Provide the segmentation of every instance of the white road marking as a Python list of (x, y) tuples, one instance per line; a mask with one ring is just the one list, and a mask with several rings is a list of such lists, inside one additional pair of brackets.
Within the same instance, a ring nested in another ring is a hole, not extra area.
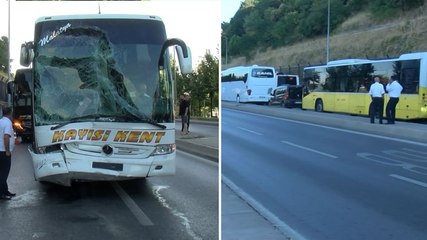
[(397, 138), (382, 136), (374, 134), (360, 132), (352, 130), (350, 130), (334, 127), (326, 126), (318, 124), (305, 122), (294, 120), (287, 119), (278, 117), (264, 115), (255, 113), (238, 110), (226, 109), (229, 111), (239, 112), (251, 115), (273, 119), (283, 121), (291, 122), (299, 124), (307, 125), (312, 126), (328, 129), (355, 134), (359, 135), (372, 137), (376, 138), (389, 140), (417, 145), (420, 146), (427, 146), (427, 143), (418, 142), (414, 141), (401, 139)]
[(427, 157), (427, 152), (421, 151), (416, 150), (407, 148), (403, 148), (403, 150), (404, 150), (415, 153), (419, 154), (423, 156)]
[(382, 152), (392, 157), (396, 157), (409, 161), (426, 162), (427, 160), (427, 158), (426, 157), (413, 152), (406, 152), (399, 150), (384, 150)]
[(191, 226), (190, 221), (185, 215), (185, 214), (178, 211), (174, 209), (167, 203), (165, 197), (161, 196), (160, 192), (162, 189), (166, 189), (169, 187), (167, 186), (153, 186), (153, 192), (155, 196), (161, 204), (164, 207), (172, 211), (173, 215), (181, 219), (182, 223), (185, 227), (187, 232), (191, 237), (192, 239), (197, 240), (202, 240), (202, 238), (198, 236), (197, 235), (192, 229)]
[(295, 147), (309, 151), (319, 154), (332, 158), (337, 158), (339, 157), (330, 154), (315, 150), (315, 149), (310, 148), (295, 144), (288, 141), (281, 141), (281, 142), (292, 146)]
[(427, 183), (413, 179), (409, 178), (394, 174), (391, 174), (388, 176), (398, 179), (411, 183), (427, 188)]
[(305, 238), (295, 230), (284, 222), (260, 203), (251, 196), (245, 192), (225, 176), (223, 174), (221, 177), (223, 183), (229, 187), (232, 191), (245, 201), (263, 217), (267, 220), (283, 234), (284, 234), (286, 239), (299, 240), (305, 240)]
[(247, 132), (261, 136), (262, 135), (264, 134), (262, 134), (245, 128), (239, 127), (237, 127), (240, 129)]
[(137, 219), (141, 225), (146, 226), (150, 226), (154, 225), (150, 219), (148, 217), (138, 206), (135, 202), (123, 189), (117, 182), (113, 182), (111, 183), (114, 189), (126, 205)]
[(40, 200), (41, 200), (45, 197), (46, 193), (45, 192), (41, 192), (37, 190), (30, 190), (13, 198), (13, 202), (11, 200), (7, 206), (9, 208), (20, 208), (36, 206), (40, 204)]

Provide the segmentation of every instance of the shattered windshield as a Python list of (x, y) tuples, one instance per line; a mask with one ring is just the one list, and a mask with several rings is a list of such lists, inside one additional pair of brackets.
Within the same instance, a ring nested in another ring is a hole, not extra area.
[[(94, 20), (67, 20), (42, 22), (36, 25), (35, 54), (34, 67), (34, 89), (35, 97), (34, 108), (36, 125), (65, 124), (72, 121), (80, 121), (139, 122), (160, 123), (173, 121), (172, 83), (169, 72), (158, 68), (159, 57), (168, 59), (168, 54), (160, 56), (162, 45), (166, 38), (163, 22), (150, 20), (96, 19)], [(101, 117), (87, 117), (89, 116), (103, 116)]]

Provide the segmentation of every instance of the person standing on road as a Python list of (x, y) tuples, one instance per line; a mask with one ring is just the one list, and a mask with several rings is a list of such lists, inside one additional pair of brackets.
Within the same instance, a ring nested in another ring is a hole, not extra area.
[(400, 83), (396, 80), (396, 76), (392, 76), (392, 77), (386, 87), (386, 90), (389, 96), (389, 100), (387, 104), (386, 109), (387, 124), (394, 124), (395, 122), (396, 105), (398, 104), (400, 95), (403, 89), (403, 88)]
[(385, 92), (384, 87), (380, 82), (380, 78), (375, 76), (374, 81), (375, 81), (370, 87), (369, 94), (371, 95), (372, 101), (371, 103), (372, 107), (369, 111), (370, 118), (370, 122), (373, 123), (375, 122), (375, 117), (378, 113), (379, 119), (379, 123), (382, 124), (383, 111), (384, 103), (384, 94)]
[(184, 100), (187, 101), (188, 112), (187, 113), (187, 132), (189, 133), (190, 117), (191, 114), (190, 113), (191, 106), (189, 93), (185, 92), (184, 95)]
[[(183, 109), (181, 108), (184, 106), (183, 103), (184, 99), (184, 95), (180, 95), (179, 108), (179, 116), (182, 116)], [(182, 122), (181, 133), (183, 133), (184, 129), (184, 122)]]
[(14, 143), (15, 145), (14, 137), (14, 133), (12, 125), (12, 109), (8, 107), (3, 109), (3, 116), (0, 120), (0, 199), (7, 200), (11, 200), (9, 199), (17, 194), (9, 192), (7, 181), (10, 172), (11, 164), (11, 154), (14, 149)]
[(182, 134), (188, 134), (188, 115), (189, 111), (188, 98), (188, 93), (184, 93), (184, 97), (180, 104), (179, 110), (179, 114), (181, 117), (182, 122), (183, 126), (182, 131), (181, 129)]

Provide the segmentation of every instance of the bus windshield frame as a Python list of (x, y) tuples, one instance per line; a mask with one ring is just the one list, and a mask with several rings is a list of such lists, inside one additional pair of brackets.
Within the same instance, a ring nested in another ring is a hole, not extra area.
[(158, 66), (160, 58), (169, 64), (169, 53), (160, 56), (163, 43), (166, 39), (165, 28), (161, 21), (146, 19), (93, 19), (68, 19), (40, 22), (36, 24), (34, 54), (34, 121), (36, 126), (65, 124), (68, 122), (87, 121), (130, 122), (168, 123), (174, 122), (173, 109), (173, 82), (170, 72)]

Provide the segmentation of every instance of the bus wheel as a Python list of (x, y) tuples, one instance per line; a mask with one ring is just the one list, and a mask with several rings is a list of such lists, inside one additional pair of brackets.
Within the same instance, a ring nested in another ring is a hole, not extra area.
[(316, 100), (315, 107), (315, 111), (319, 112), (323, 112), (323, 103), (321, 99), (317, 99), (319, 100)]
[(239, 103), (240, 103), (240, 96), (238, 94), (236, 97), (236, 102)]
[(288, 106), (286, 105), (285, 101), (282, 101), (281, 103), (281, 107), (285, 108), (286, 107)]

